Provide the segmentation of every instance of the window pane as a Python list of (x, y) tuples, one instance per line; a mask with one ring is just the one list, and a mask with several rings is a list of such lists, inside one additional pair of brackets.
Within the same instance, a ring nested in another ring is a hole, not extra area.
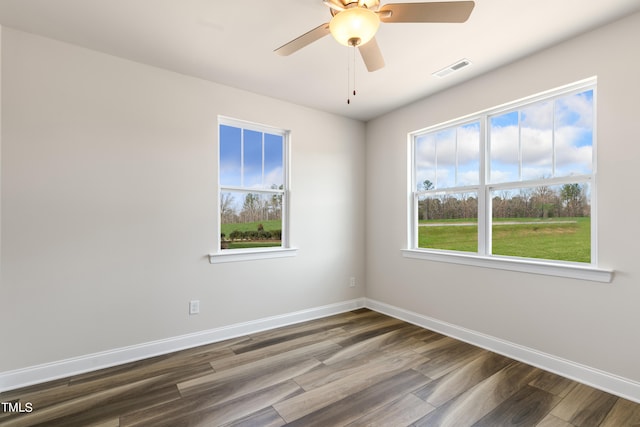
[(548, 178), (553, 176), (553, 102), (544, 102), (542, 103), (537, 103), (521, 111), (520, 122), (520, 133), (522, 156), (522, 179), (525, 180)]
[(416, 191), (449, 188), (459, 186), (477, 185), (479, 182), (480, 148), (480, 127), (479, 122), (468, 124), (417, 136), (415, 140), (415, 157)]
[(588, 174), (592, 173), (593, 139), (593, 115), (594, 111), (593, 100), (593, 90), (563, 97), (556, 100), (555, 123), (556, 167), (556, 176), (568, 176), (576, 174)]
[(243, 187), (257, 188), (262, 187), (263, 161), (262, 144), (262, 134), (263, 133), (244, 129), (243, 151)]
[(283, 137), (279, 135), (265, 134), (264, 159), (264, 181), (263, 185), (267, 188), (282, 188), (284, 183), (283, 164), (284, 160), (283, 143)]
[(440, 189), (452, 187), (456, 185), (456, 129), (452, 128), (437, 132), (435, 135), (436, 143), (436, 183), (435, 188)]
[(220, 153), (220, 185), (229, 186), (241, 186), (241, 129), (232, 126), (220, 125), (219, 135), (220, 135), (219, 147)]
[(477, 220), (477, 192), (457, 193), (438, 195), (421, 196), (418, 201), (418, 248), (424, 248), (473, 252), (477, 252), (478, 231)]
[(415, 159), (416, 191), (430, 190), (435, 188), (436, 178), (436, 140), (434, 134), (426, 134), (416, 137), (415, 148)]
[(590, 189), (588, 183), (574, 183), (561, 185), (532, 187), (513, 190), (491, 191), (492, 209), (492, 254), (499, 255), (590, 263), (591, 250), (590, 203)]
[(232, 249), (266, 247), (278, 247), (282, 245), (282, 193), (267, 194), (235, 191), (222, 191), (220, 201), (221, 223), (221, 249)]
[(519, 116), (517, 111), (513, 112), (496, 116), (490, 118), (489, 129), (490, 157), (490, 166), (489, 181), (493, 183), (520, 181), (519, 138)]
[(467, 186), (479, 184), (480, 156), (480, 125), (478, 121), (470, 124), (465, 125), (458, 128), (457, 141), (458, 148), (457, 159), (457, 186)]

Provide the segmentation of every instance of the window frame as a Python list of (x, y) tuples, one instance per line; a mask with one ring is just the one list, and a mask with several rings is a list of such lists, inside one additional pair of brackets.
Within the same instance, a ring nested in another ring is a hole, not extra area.
[[(216, 202), (217, 230), (215, 241), (216, 249), (214, 253), (209, 254), (209, 260), (211, 264), (287, 257), (297, 256), (297, 249), (290, 245), (290, 179), (291, 159), (290, 150), (291, 132), (288, 130), (224, 116), (218, 116), (217, 129), (216, 159), (217, 163), (217, 187)], [(272, 189), (222, 185), (220, 181), (220, 152), (221, 126), (229, 126), (241, 129), (281, 136), (283, 140), (283, 189)], [(282, 196), (282, 226), (281, 245), (272, 247), (241, 249), (221, 249), (221, 213), (220, 209), (221, 195), (225, 191), (238, 191), (269, 195), (278, 194)]]
[[(403, 257), (523, 272), (580, 279), (601, 282), (611, 282), (614, 271), (599, 267), (597, 257), (597, 200), (596, 179), (597, 147), (596, 116), (597, 78), (593, 77), (568, 85), (442, 123), (408, 133), (408, 159), (407, 248), (402, 250)], [(522, 110), (543, 101), (549, 101), (593, 89), (594, 118), (593, 122), (592, 163), (591, 174), (574, 175), (544, 179), (524, 179), (520, 175), (520, 181), (496, 182), (489, 182), (490, 152), (490, 145), (489, 125), (491, 117)], [(576, 182), (589, 183), (591, 195), (591, 261), (587, 263), (498, 255), (491, 254), (491, 233), (492, 217), (491, 195), (492, 191), (511, 188), (526, 188), (542, 184), (549, 186)], [(430, 190), (418, 190), (416, 156), (416, 141), (419, 136), (455, 127), (463, 126), (475, 122), (480, 122), (480, 148), (479, 185), (449, 187)], [(421, 196), (451, 193), (460, 193), (467, 191), (476, 192), (478, 196), (478, 245), (477, 252), (467, 252), (426, 248), (418, 248), (419, 206), (418, 201)]]

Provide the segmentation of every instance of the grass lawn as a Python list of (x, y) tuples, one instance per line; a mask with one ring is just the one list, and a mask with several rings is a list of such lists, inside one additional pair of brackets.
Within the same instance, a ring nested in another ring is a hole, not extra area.
[(281, 247), (281, 241), (269, 241), (263, 240), (261, 241), (238, 241), (228, 242), (227, 249), (246, 249), (253, 248), (274, 247)]
[(281, 220), (270, 220), (268, 221), (257, 222), (239, 223), (225, 223), (221, 224), (221, 232), (228, 236), (235, 230), (242, 231), (246, 231), (257, 230), (259, 223), (263, 225), (264, 230), (269, 231), (278, 230), (282, 228), (282, 224)]
[[(580, 262), (590, 262), (590, 218), (579, 218), (553, 218), (549, 219), (527, 218), (516, 218), (494, 219), (492, 230), (492, 254), (501, 255)], [(435, 223), (444, 225), (419, 227), (419, 247), (448, 250), (477, 252), (477, 225), (449, 225), (443, 221), (420, 221), (421, 224), (431, 225)], [(473, 220), (457, 220), (451, 222), (473, 222)]]
[[(241, 223), (231, 223), (221, 224), (221, 232), (228, 238), (233, 231), (237, 230), (242, 232), (256, 230), (261, 223), (265, 231), (273, 231), (282, 229), (282, 224), (281, 220), (270, 220), (268, 221)], [(278, 247), (282, 245), (281, 240), (255, 240), (251, 241), (245, 240), (239, 240), (226, 242), (226, 249), (242, 249), (268, 247)]]

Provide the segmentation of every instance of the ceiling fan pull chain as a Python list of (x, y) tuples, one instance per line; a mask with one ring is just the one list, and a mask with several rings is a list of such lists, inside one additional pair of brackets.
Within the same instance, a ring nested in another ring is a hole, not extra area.
[(350, 104), (350, 92), (351, 82), (350, 63), (350, 51), (351, 50), (347, 49), (347, 104)]
[(352, 55), (353, 83), (353, 95), (356, 96), (356, 66), (355, 62), (356, 54), (356, 45), (354, 44), (352, 48)]

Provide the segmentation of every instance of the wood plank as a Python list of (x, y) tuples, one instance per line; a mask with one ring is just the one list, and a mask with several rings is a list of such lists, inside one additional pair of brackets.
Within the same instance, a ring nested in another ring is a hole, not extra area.
[(540, 376), (532, 381), (530, 385), (541, 389), (542, 390), (549, 392), (558, 396), (565, 397), (577, 384), (576, 382), (553, 373), (547, 372), (543, 372)]
[[(177, 384), (178, 388), (183, 395), (187, 395), (197, 393), (204, 389), (215, 387), (219, 384), (235, 382), (241, 382), (248, 378), (252, 378), (268, 374), (274, 371), (286, 369), (295, 363), (312, 361), (308, 370), (321, 364), (318, 360), (314, 357), (316, 353), (325, 351), (328, 348), (334, 348), (337, 346), (329, 341), (322, 341), (304, 347), (300, 347), (280, 354), (275, 354), (262, 358), (246, 358), (247, 353), (240, 354), (238, 359), (242, 359), (245, 363), (236, 365), (232, 368), (227, 369), (205, 375), (186, 381)], [(305, 372), (301, 372), (297, 375), (301, 375)]]
[(368, 413), (347, 425), (353, 427), (365, 426), (370, 427), (407, 426), (421, 418), (435, 409), (433, 406), (425, 402), (411, 392), (403, 397)]
[(619, 398), (600, 426), (601, 427), (637, 426), (640, 426), (640, 405), (625, 399)]
[(120, 425), (119, 418), (113, 418), (105, 421), (94, 424), (87, 425), (87, 427), (120, 427)]
[(126, 397), (123, 395), (117, 396), (102, 403), (101, 405), (92, 407), (87, 410), (79, 411), (74, 411), (72, 414), (47, 422), (47, 427), (89, 426), (95, 424), (99, 425), (105, 423), (113, 422), (113, 414), (127, 414), (141, 407), (153, 407), (165, 403), (179, 401), (180, 398), (177, 392), (175, 385), (169, 385), (161, 389), (150, 392), (141, 391), (133, 395)]
[(456, 397), (493, 375), (511, 363), (512, 361), (506, 357), (487, 351), (463, 366), (430, 383), (421, 389), (415, 392), (417, 396), (434, 406), (438, 407)]
[(542, 390), (528, 385), (519, 390), (509, 398), (504, 401), (490, 412), (473, 425), (473, 427), (517, 426), (530, 426), (535, 425), (542, 420), (545, 416), (562, 398)]
[(605, 418), (616, 402), (618, 398), (604, 392), (582, 384), (577, 384), (568, 394), (551, 412), (551, 414), (578, 427), (585, 427), (598, 426)]
[(210, 362), (212, 367), (217, 371), (234, 368), (238, 366), (242, 365), (276, 355), (280, 355), (302, 348), (311, 348), (311, 345), (320, 354), (332, 354), (342, 348), (333, 342), (332, 339), (344, 334), (343, 329), (337, 328), (312, 334), (258, 349), (260, 350), (246, 352), (239, 354), (234, 354), (231, 356), (214, 360)]
[(440, 340), (436, 342), (440, 345), (427, 351), (423, 351), (420, 353), (429, 359), (429, 360), (416, 369), (425, 375), (433, 379), (439, 378), (461, 367), (479, 357), (487, 351), (485, 350), (463, 342), (455, 340)]
[(344, 330), (343, 328), (353, 324), (352, 316), (344, 315), (344, 314), (288, 326), (251, 335), (249, 339), (227, 348), (235, 354), (239, 354), (260, 349), (284, 342), (325, 332), (335, 329)]
[[(104, 377), (100, 375), (90, 381), (70, 381), (70, 385), (63, 388), (58, 387), (53, 391), (42, 390), (24, 395), (22, 402), (30, 402), (40, 413), (46, 408), (63, 406), (71, 408), (86, 400), (87, 396), (96, 395), (96, 400), (100, 401), (103, 390), (117, 389), (121, 392), (101, 405), (90, 410), (85, 408), (80, 416), (87, 416), (88, 412), (96, 419), (109, 416), (110, 411), (126, 412), (130, 408), (153, 401), (164, 401), (179, 398), (179, 394), (175, 385), (177, 381), (200, 377), (201, 375), (213, 372), (212, 367), (207, 363), (203, 365), (182, 365), (182, 369), (177, 369), (178, 365), (168, 370), (162, 370), (162, 374), (154, 375), (155, 371), (136, 367), (131, 372), (125, 371), (119, 371), (111, 377)], [(64, 417), (68, 420), (75, 416), (73, 409), (66, 412), (57, 412), (57, 417)], [(126, 391), (132, 386), (140, 381), (144, 381), (145, 389), (143, 393), (137, 388), (133, 387), (131, 392)], [(75, 417), (79, 420), (83, 417)]]
[(289, 422), (288, 426), (293, 427), (299, 426), (303, 427), (314, 426), (337, 426), (352, 423), (362, 415), (380, 408), (396, 399), (398, 394), (417, 389), (431, 380), (414, 370), (410, 369), (398, 373), (393, 376), (352, 394), (347, 398), (341, 399), (329, 405)]
[(288, 423), (350, 396), (378, 382), (384, 381), (400, 372), (404, 371), (420, 363), (424, 359), (421, 355), (409, 352), (403, 355), (396, 355), (371, 362), (364, 365), (354, 373), (340, 378), (287, 400), (273, 406)]
[(397, 320), (383, 314), (365, 308), (366, 311), (361, 312), (351, 319), (355, 320), (348, 326), (345, 326), (344, 329), (350, 334), (355, 334), (364, 327), (365, 328), (371, 325), (374, 325), (380, 322), (384, 323), (393, 320)]
[(536, 423), (536, 427), (574, 427), (573, 425), (550, 414), (547, 414), (547, 415), (542, 421), (537, 424)]
[(449, 427), (469, 426), (479, 420), (531, 381), (542, 373), (539, 369), (517, 362), (512, 362), (506, 367), (450, 401), (416, 422), (415, 426), (430, 426)]
[(398, 319), (378, 314), (377, 312), (375, 316), (370, 316), (366, 322), (355, 322), (349, 327), (345, 327), (343, 328), (348, 334), (345, 339), (341, 341), (342, 345), (347, 346), (387, 332), (393, 330), (403, 327), (409, 326), (409, 324)]
[(300, 391), (299, 386), (292, 381), (286, 381), (267, 388), (239, 396), (234, 399), (221, 401), (206, 393), (191, 396), (153, 408), (144, 409), (123, 417), (121, 421), (121, 426), (134, 427), (138, 426), (171, 427), (198, 425), (203, 426), (218, 426), (234, 422), (271, 406), (275, 403), (295, 394)]
[(270, 369), (259, 370), (251, 368), (246, 370), (240, 368), (209, 375), (177, 385), (183, 397), (201, 394), (205, 394), (217, 403), (228, 401), (257, 390), (263, 389), (289, 380), (310, 370), (321, 363), (315, 359), (308, 359)]
[(227, 425), (226, 427), (279, 427), (285, 425), (286, 423), (273, 407), (268, 407), (241, 418)]
[(342, 347), (342, 348), (334, 354), (323, 360), (323, 364), (330, 365), (364, 354), (371, 352), (377, 352), (404, 342), (415, 330), (410, 324), (405, 328), (399, 328), (396, 326), (388, 326), (377, 329), (370, 330), (364, 333), (360, 333), (353, 337), (346, 340), (340, 340), (336, 343)]
[(404, 355), (409, 356), (414, 359), (416, 364), (423, 363), (426, 359), (422, 356), (409, 351), (401, 351), (398, 349), (394, 351), (388, 351), (382, 350), (378, 352), (369, 352), (362, 354), (355, 355), (354, 357), (328, 365), (324, 364), (294, 379), (305, 391), (311, 390), (360, 372), (378, 363), (383, 363), (388, 360), (400, 357)]
[[(51, 426), (58, 425), (69, 425), (68, 421), (64, 419), (80, 413), (81, 414), (92, 415), (91, 411), (103, 406), (115, 398), (122, 399), (135, 396), (143, 396), (154, 383), (158, 381), (157, 377), (149, 379), (141, 380), (133, 383), (110, 388), (97, 392), (89, 394), (43, 408), (34, 407), (34, 411), (30, 413), (20, 414), (6, 423), (14, 427), (31, 426), (41, 423), (46, 423)], [(180, 396), (175, 388), (167, 394), (164, 388), (160, 399), (172, 401), (178, 400)]]

